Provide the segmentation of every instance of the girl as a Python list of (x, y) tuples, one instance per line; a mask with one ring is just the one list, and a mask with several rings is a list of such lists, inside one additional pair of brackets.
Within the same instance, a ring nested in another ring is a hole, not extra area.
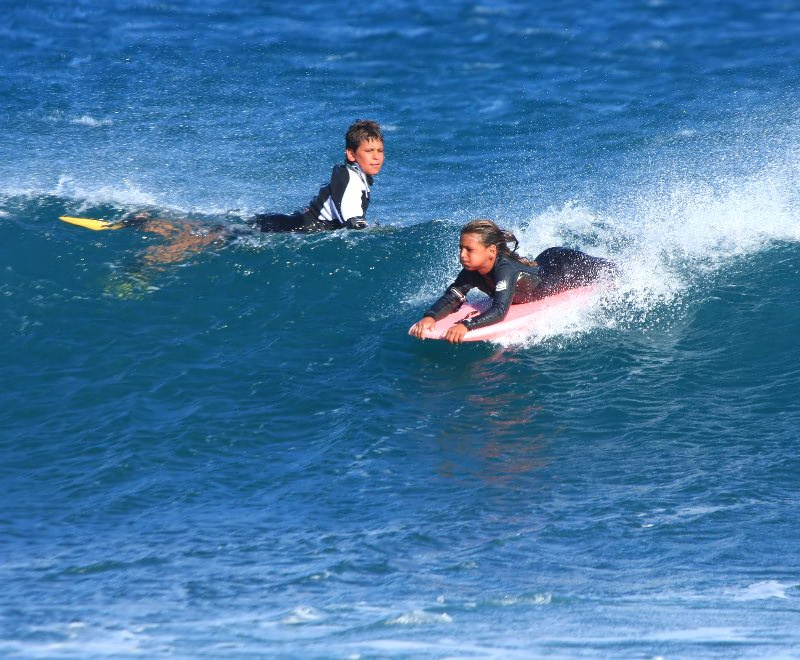
[[(423, 339), (426, 330), (432, 329), (436, 321), (460, 308), (471, 288), (476, 288), (492, 296), (492, 306), (485, 312), (458, 322), (447, 330), (444, 338), (453, 343), (460, 343), (469, 330), (497, 323), (505, 318), (511, 304), (525, 303), (594, 281), (604, 274), (611, 275), (617, 271), (614, 263), (564, 247), (549, 247), (532, 262), (517, 254), (518, 241), (512, 233), (502, 230), (491, 220), (474, 220), (463, 226), (460, 237), (460, 261), (463, 267), (455, 281), (410, 330), (412, 335)], [(513, 241), (513, 250), (507, 244)]]

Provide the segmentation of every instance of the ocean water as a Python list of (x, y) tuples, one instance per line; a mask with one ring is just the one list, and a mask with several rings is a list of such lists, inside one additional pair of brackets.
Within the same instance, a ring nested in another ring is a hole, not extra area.
[[(800, 657), (800, 339), (800, 3), (794, 0), (622, 1), (553, 3), (390, 0), (376, 5), (308, 2), (0, 1), (0, 269), (0, 655), (7, 657), (558, 658)], [(528, 335), (503, 343), (455, 346), (409, 338), (406, 330), (456, 275), (459, 226), (474, 217), (489, 217), (515, 232), (526, 255), (563, 244), (615, 260), (623, 269), (618, 285), (582, 307), (543, 316)], [(114, 219), (143, 210), (189, 227), (195, 237), (262, 211), (287, 212), (304, 205), (343, 155), (343, 133), (351, 121), (365, 116), (382, 122), (387, 161), (373, 188), (369, 230), (304, 236), (247, 234), (176, 254), (163, 237), (133, 229), (94, 232), (57, 221), (64, 214)]]

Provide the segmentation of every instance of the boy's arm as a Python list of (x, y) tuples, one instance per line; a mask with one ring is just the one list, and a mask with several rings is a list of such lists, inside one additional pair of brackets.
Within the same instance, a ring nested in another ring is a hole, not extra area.
[(357, 174), (344, 166), (337, 166), (332, 173), (330, 188), (332, 201), (343, 224), (349, 228), (356, 229), (364, 229), (367, 225), (365, 216), (368, 203), (367, 193)]

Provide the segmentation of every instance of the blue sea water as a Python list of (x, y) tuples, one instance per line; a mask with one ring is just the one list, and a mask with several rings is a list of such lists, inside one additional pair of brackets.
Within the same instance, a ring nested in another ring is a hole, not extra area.
[[(0, 655), (7, 657), (278, 657), (283, 658), (800, 657), (800, 338), (800, 2), (793, 0), (616, 0), (554, 3), (390, 0), (379, 4), (112, 0), (0, 0), (0, 269)], [(617, 287), (582, 308), (547, 314), (528, 336), (503, 343), (459, 346), (413, 340), (405, 331), (456, 274), (458, 227), (474, 217), (491, 217), (515, 232), (527, 255), (565, 244), (617, 261), (624, 270)], [(378, 119), (385, 129), (387, 160), (373, 188), (369, 230), (304, 236), (246, 234), (166, 262), (163, 238), (134, 229), (94, 232), (57, 221), (64, 214), (114, 219), (142, 210), (193, 226), (196, 235), (264, 211), (286, 212), (304, 205), (343, 155), (343, 131), (360, 116)]]

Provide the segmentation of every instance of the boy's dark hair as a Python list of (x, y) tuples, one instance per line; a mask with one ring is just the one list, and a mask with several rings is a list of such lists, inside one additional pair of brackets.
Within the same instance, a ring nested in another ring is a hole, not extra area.
[(345, 136), (345, 144), (346, 148), (356, 152), (361, 143), (373, 139), (383, 142), (383, 137), (380, 125), (376, 121), (370, 120), (356, 120), (348, 129)]

